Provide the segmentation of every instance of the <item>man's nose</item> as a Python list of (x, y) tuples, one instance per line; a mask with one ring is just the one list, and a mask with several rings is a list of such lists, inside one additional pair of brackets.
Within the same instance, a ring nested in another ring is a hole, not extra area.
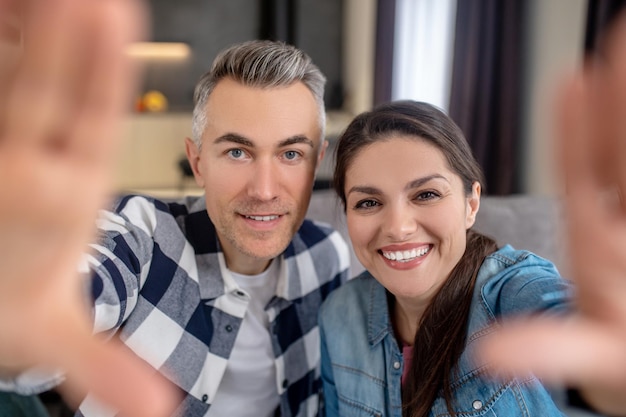
[(277, 197), (280, 184), (280, 174), (278, 168), (272, 160), (266, 159), (262, 159), (255, 162), (255, 167), (251, 172), (251, 177), (249, 180), (249, 188), (248, 192), (250, 196), (262, 201), (268, 201)]

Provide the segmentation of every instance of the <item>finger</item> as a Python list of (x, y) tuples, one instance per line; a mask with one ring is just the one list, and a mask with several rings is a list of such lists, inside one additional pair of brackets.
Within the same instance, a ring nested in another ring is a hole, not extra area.
[(21, 33), (19, 21), (19, 12), (17, 3), (4, 1), (0, 2), (0, 43), (19, 44), (21, 36)]
[[(565, 82), (557, 98), (557, 155), (566, 189), (565, 200), (569, 240), (569, 251), (572, 267), (573, 279), (579, 288), (577, 301), (578, 307), (589, 314), (608, 313), (609, 301), (617, 295), (624, 279), (613, 271), (601, 271), (599, 265), (612, 266), (623, 257), (614, 250), (623, 244), (615, 241), (616, 232), (624, 228), (622, 220), (616, 218), (615, 211), (607, 198), (615, 190), (610, 189), (608, 195), (605, 191), (608, 176), (604, 169), (598, 169), (597, 158), (600, 153), (606, 153), (605, 147), (611, 143), (604, 143), (597, 138), (596, 117), (593, 113), (599, 110), (592, 99), (596, 81), (588, 70), (574, 75)], [(614, 148), (608, 153), (617, 152)]]
[(584, 76), (582, 72), (578, 72), (566, 77), (558, 92), (555, 101), (556, 129), (555, 136), (557, 164), (560, 168), (561, 176), (567, 191), (573, 189), (578, 180), (587, 180), (593, 177), (589, 155), (589, 124), (586, 104), (587, 102)]
[(539, 320), (539, 321), (508, 323), (480, 346), (480, 355), (483, 360), (488, 360), (497, 370), (518, 375), (534, 374), (546, 382), (574, 386), (600, 384), (623, 386), (626, 381), (626, 358), (624, 354), (626, 347), (626, 341), (619, 339), (620, 335), (613, 330), (578, 321)]
[(603, 183), (613, 186), (624, 192), (626, 178), (626, 172), (623, 161), (626, 156), (626, 121), (623, 116), (623, 109), (626, 104), (626, 13), (613, 23), (607, 35), (601, 42), (597, 51), (590, 57), (586, 82), (588, 86), (589, 117), (594, 135), (594, 161), (596, 173)]
[[(626, 197), (626, 119), (623, 114), (623, 110), (626, 106), (626, 13), (623, 13), (613, 26), (612, 31), (607, 41), (607, 79), (604, 85), (608, 95), (610, 95), (609, 104), (611, 113), (606, 115), (604, 122), (609, 123), (612, 128), (612, 137), (607, 139), (612, 141), (614, 148), (612, 163), (615, 164), (617, 174), (616, 183), (621, 196)], [(626, 198), (622, 198), (622, 208), (626, 213)], [(612, 120), (606, 120), (609, 116)]]
[(72, 350), (73, 357), (69, 363), (68, 380), (72, 380), (72, 385), (82, 388), (90, 386), (90, 393), (100, 402), (120, 411), (121, 415), (132, 417), (162, 417), (173, 415), (176, 407), (181, 400), (181, 396), (173, 384), (119, 343), (113, 342), (102, 344), (89, 337), (83, 338), (81, 334), (79, 340), (73, 339), (72, 346), (81, 348)]
[(91, 26), (95, 33), (89, 61), (90, 65), (86, 70), (85, 85), (80, 96), (76, 122), (71, 135), (74, 148), (78, 149), (77, 156), (84, 159), (91, 166), (103, 164), (106, 168), (111, 169), (113, 157), (116, 153), (118, 143), (121, 136), (118, 130), (123, 116), (129, 109), (136, 85), (138, 69), (124, 53), (127, 45), (143, 36), (144, 28), (142, 5), (133, 1), (113, 1), (103, 3), (97, 13), (93, 13)]
[(38, 1), (28, 3), (24, 14), (23, 53), (12, 88), (9, 94), (7, 129), (6, 133), (9, 139), (23, 143), (37, 143), (63, 138), (62, 129), (69, 118), (72, 96), (72, 85), (81, 62), (80, 51), (76, 50), (77, 43), (83, 39), (85, 34), (81, 17), (91, 2), (79, 2), (68, 0), (55, 0), (53, 1)]
[(6, 110), (7, 92), (12, 84), (13, 74), (19, 58), (21, 37), (20, 14), (18, 10), (18, 4), (14, 1), (1, 0), (0, 5), (0, 93), (0, 132), (0, 144), (2, 141), (2, 135), (6, 118)]

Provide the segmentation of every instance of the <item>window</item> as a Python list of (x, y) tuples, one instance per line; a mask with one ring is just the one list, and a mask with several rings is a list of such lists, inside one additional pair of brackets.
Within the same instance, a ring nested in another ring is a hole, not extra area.
[(396, 21), (394, 39), (394, 59), (393, 68), (392, 99), (410, 99), (428, 102), (447, 111), (450, 91), (457, 0), (396, 0)]

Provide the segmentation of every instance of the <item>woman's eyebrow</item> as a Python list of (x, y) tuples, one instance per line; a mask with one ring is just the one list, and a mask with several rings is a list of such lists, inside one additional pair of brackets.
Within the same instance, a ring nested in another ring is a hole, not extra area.
[(351, 194), (351, 193), (355, 192), (372, 195), (379, 195), (383, 193), (377, 188), (369, 186), (354, 186), (349, 189), (347, 194)]
[(419, 178), (409, 182), (405, 188), (407, 190), (420, 187), (432, 180), (439, 179), (444, 180), (444, 181), (449, 183), (448, 179), (442, 175), (438, 174), (433, 174), (425, 177)]

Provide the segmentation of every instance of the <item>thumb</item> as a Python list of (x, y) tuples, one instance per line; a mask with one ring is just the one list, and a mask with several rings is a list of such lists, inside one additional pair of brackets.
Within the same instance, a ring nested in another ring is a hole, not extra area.
[(579, 318), (572, 318), (567, 320), (549, 319), (519, 320), (512, 321), (499, 328), (484, 340), (479, 347), (479, 357), (492, 364), (496, 371), (521, 375), (531, 373), (546, 382), (574, 386), (594, 384), (622, 384), (626, 382), (626, 340), (620, 340), (619, 332), (607, 325), (595, 323)]

